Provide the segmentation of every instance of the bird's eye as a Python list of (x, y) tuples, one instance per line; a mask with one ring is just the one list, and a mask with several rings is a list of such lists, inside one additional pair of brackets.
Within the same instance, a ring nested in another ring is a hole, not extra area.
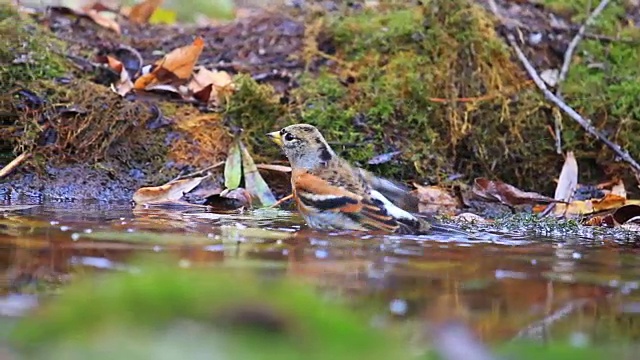
[(293, 135), (289, 133), (286, 133), (284, 136), (284, 140), (287, 141), (293, 141), (295, 139)]

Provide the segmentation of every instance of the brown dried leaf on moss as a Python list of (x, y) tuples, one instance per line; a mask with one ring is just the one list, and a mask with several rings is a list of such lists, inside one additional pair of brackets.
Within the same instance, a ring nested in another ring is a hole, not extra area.
[(414, 183), (416, 190), (413, 192), (419, 200), (419, 212), (422, 213), (453, 215), (459, 207), (458, 201), (444, 188), (437, 186), (424, 186)]
[(204, 103), (212, 103), (217, 105), (221, 102), (225, 95), (228, 95), (234, 88), (232, 77), (225, 71), (211, 71), (203, 67), (201, 67), (193, 76), (187, 87), (193, 97), (198, 100)]
[(176, 180), (160, 186), (150, 187), (144, 187), (137, 190), (133, 196), (133, 201), (139, 204), (164, 204), (177, 202), (187, 193), (188, 193), (199, 185), (207, 176)]
[(121, 61), (110, 56), (106, 56), (106, 60), (109, 67), (117, 73), (119, 74), (119, 80), (115, 84), (111, 84), (112, 91), (113, 91), (121, 96), (124, 96), (129, 93), (133, 89), (134, 85), (130, 78), (129, 73)]
[(548, 203), (559, 202), (559, 201), (535, 192), (525, 192), (513, 186), (497, 180), (496, 181), (492, 181), (485, 178), (475, 178), (472, 190), (474, 195), (485, 200), (492, 202), (498, 202), (511, 207), (520, 205), (542, 203)]
[(175, 49), (164, 56), (164, 58), (154, 63), (155, 67), (153, 71), (138, 78), (134, 83), (135, 90), (151, 90), (159, 85), (164, 85), (176, 82), (183, 82), (189, 79), (192, 75), (196, 63), (204, 47), (204, 40), (200, 37), (196, 37), (193, 43), (189, 45)]

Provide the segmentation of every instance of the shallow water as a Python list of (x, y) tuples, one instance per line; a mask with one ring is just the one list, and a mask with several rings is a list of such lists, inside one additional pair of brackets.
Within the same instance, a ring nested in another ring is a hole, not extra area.
[(0, 211), (0, 316), (19, 316), (60, 290), (60, 285), (73, 281), (73, 274), (132, 270), (129, 262), (135, 255), (172, 254), (170, 266), (200, 266), (217, 265), (248, 268), (308, 280), (328, 296), (341, 295), (357, 306), (369, 308), (383, 318), (409, 324), (425, 317), (454, 317), (464, 319), (487, 341), (501, 341), (519, 337), (598, 342), (626, 339), (634, 340), (640, 337), (640, 250), (619, 246), (612, 242), (558, 237), (552, 238), (479, 232), (469, 235), (438, 233), (427, 236), (388, 236), (314, 232), (305, 229), (302, 220), (293, 212), (272, 209), (230, 214), (218, 214), (191, 208), (133, 208), (128, 204), (121, 205), (57, 203), (16, 211)]

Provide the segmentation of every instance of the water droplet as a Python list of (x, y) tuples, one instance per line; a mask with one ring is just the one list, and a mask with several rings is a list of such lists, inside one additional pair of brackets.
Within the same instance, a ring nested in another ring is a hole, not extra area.
[(575, 251), (572, 255), (573, 259), (578, 259), (582, 258), (582, 255), (580, 253), (576, 252)]
[(50, 225), (54, 226), (59, 224), (59, 222), (57, 221), (50, 221)]
[(395, 299), (390, 302), (389, 307), (390, 312), (396, 315), (405, 315), (408, 309), (408, 305), (406, 301), (402, 299)]
[(69, 226), (68, 226), (62, 225), (64, 226), (60, 226), (60, 230), (63, 231), (67, 231), (71, 229)]
[(532, 259), (531, 262), (532, 265), (537, 265), (537, 260), (536, 259)]
[(131, 228), (128, 228), (126, 231), (130, 233), (135, 232), (135, 229)]
[(153, 247), (153, 251), (155, 252), (159, 252), (163, 249), (160, 246), (156, 245)]
[(120, 221), (124, 221), (126, 219), (124, 217), (120, 217), (119, 219)]
[(88, 233), (86, 234), (92, 233), (92, 229), (91, 229), (87, 228), (89, 229), (84, 229), (84, 233)]
[(71, 239), (74, 241), (78, 241), (80, 237), (80, 234), (78, 233), (75, 233), (71, 234)]
[(584, 333), (580, 332), (575, 332), (570, 335), (570, 340), (569, 340), (572, 345), (576, 347), (584, 347), (588, 345), (589, 344), (589, 340), (588, 336)]
[(191, 262), (189, 260), (185, 259), (181, 259), (178, 264), (179, 266), (183, 268), (187, 268), (191, 266)]
[(289, 254), (289, 250), (287, 249), (283, 249), (282, 252), (283, 255), (287, 255)]

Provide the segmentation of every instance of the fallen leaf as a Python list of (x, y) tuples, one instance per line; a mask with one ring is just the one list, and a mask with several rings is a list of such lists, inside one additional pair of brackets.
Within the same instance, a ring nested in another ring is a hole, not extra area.
[(233, 90), (233, 79), (226, 71), (211, 71), (203, 67), (201, 67), (194, 75), (187, 86), (193, 95), (193, 97), (200, 101), (207, 103), (212, 102), (216, 104), (220, 103), (222, 95), (228, 90)]
[(130, 78), (129, 73), (124, 66), (120, 61), (110, 56), (106, 56), (108, 66), (120, 75), (119, 80), (115, 84), (111, 84), (111, 89), (115, 92), (121, 96), (124, 96), (130, 92), (133, 88), (133, 83)]
[(273, 164), (256, 164), (256, 167), (259, 169), (276, 171), (281, 172), (291, 172), (292, 170), (290, 166), (279, 165)]
[(111, 30), (115, 32), (119, 35), (121, 34), (121, 30), (120, 26), (115, 19), (107, 17), (100, 12), (92, 8), (85, 11), (83, 15), (87, 16), (89, 18), (97, 24), (103, 28)]
[(418, 208), (420, 213), (428, 213), (435, 214), (433, 213), (452, 215), (458, 207), (458, 202), (449, 192), (442, 188), (437, 186), (424, 186), (414, 183), (413, 185), (417, 188), (413, 192), (419, 201)]
[(238, 139), (231, 144), (227, 158), (225, 163), (224, 174), (224, 180), (225, 188), (231, 190), (235, 189), (239, 187), (242, 175), (242, 162), (240, 145)]
[(204, 176), (202, 177), (197, 177), (188, 179), (176, 180), (160, 186), (150, 187), (144, 187), (137, 190), (133, 196), (133, 201), (139, 204), (158, 204), (175, 202), (181, 199), (185, 193), (189, 192), (199, 185), (202, 181), (209, 176)]
[(629, 223), (633, 222), (636, 223), (640, 222), (640, 205), (625, 205), (615, 210), (612, 215), (613, 221), (614, 219), (616, 225), (620, 225)]
[(269, 187), (260, 174), (249, 152), (241, 142), (240, 145), (242, 152), (242, 164), (244, 176), (245, 187), (251, 196), (259, 201), (262, 206), (270, 206), (276, 203), (276, 199)]
[(135, 90), (146, 90), (155, 85), (188, 80), (191, 76), (196, 63), (204, 47), (204, 41), (201, 37), (197, 37), (192, 44), (175, 49), (164, 56), (164, 58), (155, 63), (155, 68), (151, 72), (141, 76), (135, 81), (134, 86)]
[(627, 198), (627, 194), (626, 189), (624, 183), (622, 179), (619, 179), (617, 183), (611, 187), (611, 194), (619, 196), (626, 199)]
[(554, 199), (567, 202), (571, 200), (577, 187), (578, 181), (578, 165), (573, 152), (569, 151), (566, 156), (566, 158), (559, 177), (558, 183), (556, 187)]
[(615, 209), (625, 205), (626, 201), (624, 197), (619, 196), (612, 193), (606, 195), (601, 199), (595, 199), (591, 200), (593, 207), (593, 211), (596, 212), (607, 210)]
[(525, 192), (513, 186), (500, 181), (491, 181), (485, 178), (476, 178), (474, 181), (474, 185), (472, 191), (476, 196), (485, 200), (494, 202), (498, 202), (511, 207), (519, 205), (541, 203), (561, 202), (561, 201), (533, 192)]
[(137, 24), (145, 24), (149, 22), (149, 20), (158, 7), (162, 4), (163, 0), (145, 0), (133, 6), (128, 13), (128, 17), (131, 22)]

